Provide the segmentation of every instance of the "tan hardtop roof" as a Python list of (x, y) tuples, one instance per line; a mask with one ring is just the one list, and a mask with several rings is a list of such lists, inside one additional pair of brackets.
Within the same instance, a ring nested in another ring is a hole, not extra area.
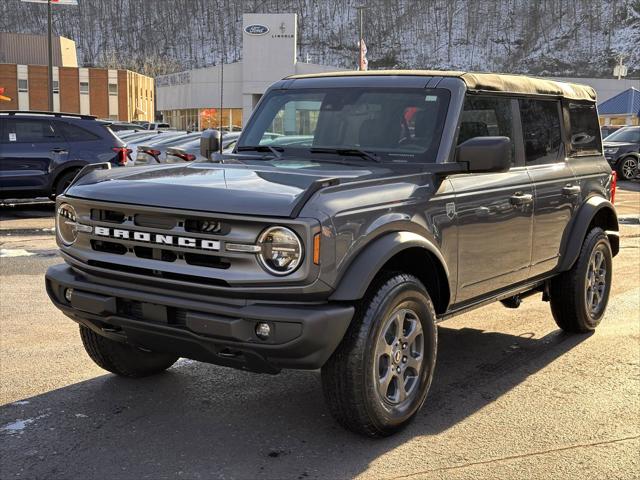
[(569, 99), (595, 101), (596, 97), (595, 90), (590, 86), (521, 75), (483, 73), (455, 71), (421, 70), (371, 70), (367, 71), (340, 71), (287, 76), (287, 79), (296, 79), (330, 77), (361, 76), (410, 76), (457, 77), (464, 81), (468, 90), (483, 92), (499, 92), (531, 95), (547, 95), (564, 97)]

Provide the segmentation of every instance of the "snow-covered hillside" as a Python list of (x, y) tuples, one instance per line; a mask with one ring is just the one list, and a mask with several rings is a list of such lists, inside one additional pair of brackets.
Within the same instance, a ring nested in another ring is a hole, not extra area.
[[(56, 6), (54, 22), (55, 32), (77, 41), (80, 62), (85, 65), (125, 66), (153, 74), (211, 65), (224, 58), (227, 62), (241, 59), (242, 12), (296, 12), (299, 17), (299, 56), (301, 60), (347, 67), (355, 67), (357, 34), (355, 5), (366, 4), (365, 37), (369, 51), (370, 68), (433, 68), (483, 70), (566, 76), (610, 76), (618, 53), (624, 54), (630, 75), (640, 76), (640, 0), (261, 0), (79, 0), (79, 7)], [(46, 33), (46, 6), (11, 0), (1, 0), (0, 5), (0, 31)]]

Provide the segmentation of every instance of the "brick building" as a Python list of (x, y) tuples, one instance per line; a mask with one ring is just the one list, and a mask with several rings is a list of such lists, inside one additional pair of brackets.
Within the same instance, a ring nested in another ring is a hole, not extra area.
[[(155, 108), (154, 82), (152, 78), (128, 70), (97, 68), (78, 68), (75, 59), (75, 44), (73, 44), (73, 55), (68, 53), (70, 40), (59, 37), (53, 45), (59, 45), (58, 51), (67, 53), (57, 55), (54, 48), (53, 86), (54, 111), (93, 115), (100, 118), (124, 121), (140, 120), (153, 121)], [(39, 48), (46, 51), (46, 37), (29, 35), (22, 37), (18, 34), (4, 34), (3, 41), (0, 47), (0, 59), (7, 59), (5, 63), (0, 62), (0, 89), (4, 88), (3, 99), (0, 99), (0, 110), (21, 110), (48, 111), (48, 76), (46, 62), (46, 55), (35, 55)], [(45, 64), (26, 64), (26, 60)], [(9, 60), (17, 62), (9, 64)]]

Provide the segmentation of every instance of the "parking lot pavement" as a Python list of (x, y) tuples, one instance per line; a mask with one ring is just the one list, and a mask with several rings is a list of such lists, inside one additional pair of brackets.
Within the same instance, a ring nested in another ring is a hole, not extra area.
[[(389, 439), (369, 440), (344, 431), (331, 419), (323, 401), (318, 372), (286, 372), (277, 376), (259, 375), (183, 360), (162, 375), (140, 380), (120, 379), (101, 370), (91, 362), (81, 347), (76, 325), (51, 306), (44, 291), (43, 274), (47, 267), (60, 261), (51, 251), (53, 234), (38, 231), (52, 226), (53, 206), (1, 211), (0, 249), (21, 249), (32, 255), (0, 257), (0, 411), (0, 478), (160, 479), (165, 478), (487, 478), (639, 478), (640, 469), (640, 226), (631, 221), (621, 224), (621, 251), (614, 261), (614, 281), (608, 312), (597, 332), (590, 335), (566, 335), (556, 329), (547, 304), (532, 296), (516, 311), (495, 304), (440, 324), (438, 366), (426, 405), (408, 429)], [(616, 199), (621, 217), (632, 219), (640, 214), (640, 192), (625, 188)]]

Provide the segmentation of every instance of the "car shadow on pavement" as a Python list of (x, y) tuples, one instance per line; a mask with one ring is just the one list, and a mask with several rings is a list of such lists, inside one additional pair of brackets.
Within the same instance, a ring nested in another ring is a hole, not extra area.
[[(22, 478), (279, 478), (348, 478), (365, 471), (378, 457), (417, 437), (435, 436), (468, 418), (588, 338), (554, 331), (540, 338), (533, 338), (533, 334), (512, 335), (469, 328), (453, 329), (440, 326), (439, 331), (439, 361), (429, 397), (422, 411), (407, 429), (390, 438), (371, 440), (345, 431), (333, 421), (324, 405), (318, 372), (289, 371), (277, 376), (251, 374), (182, 359), (166, 373), (141, 380), (131, 380), (105, 375), (4, 406), (0, 410), (0, 431), (4, 453), (0, 471), (2, 478), (14, 478), (19, 473)], [(419, 457), (424, 463), (427, 469), (429, 459)], [(89, 358), (78, 358), (78, 362), (88, 362)]]

